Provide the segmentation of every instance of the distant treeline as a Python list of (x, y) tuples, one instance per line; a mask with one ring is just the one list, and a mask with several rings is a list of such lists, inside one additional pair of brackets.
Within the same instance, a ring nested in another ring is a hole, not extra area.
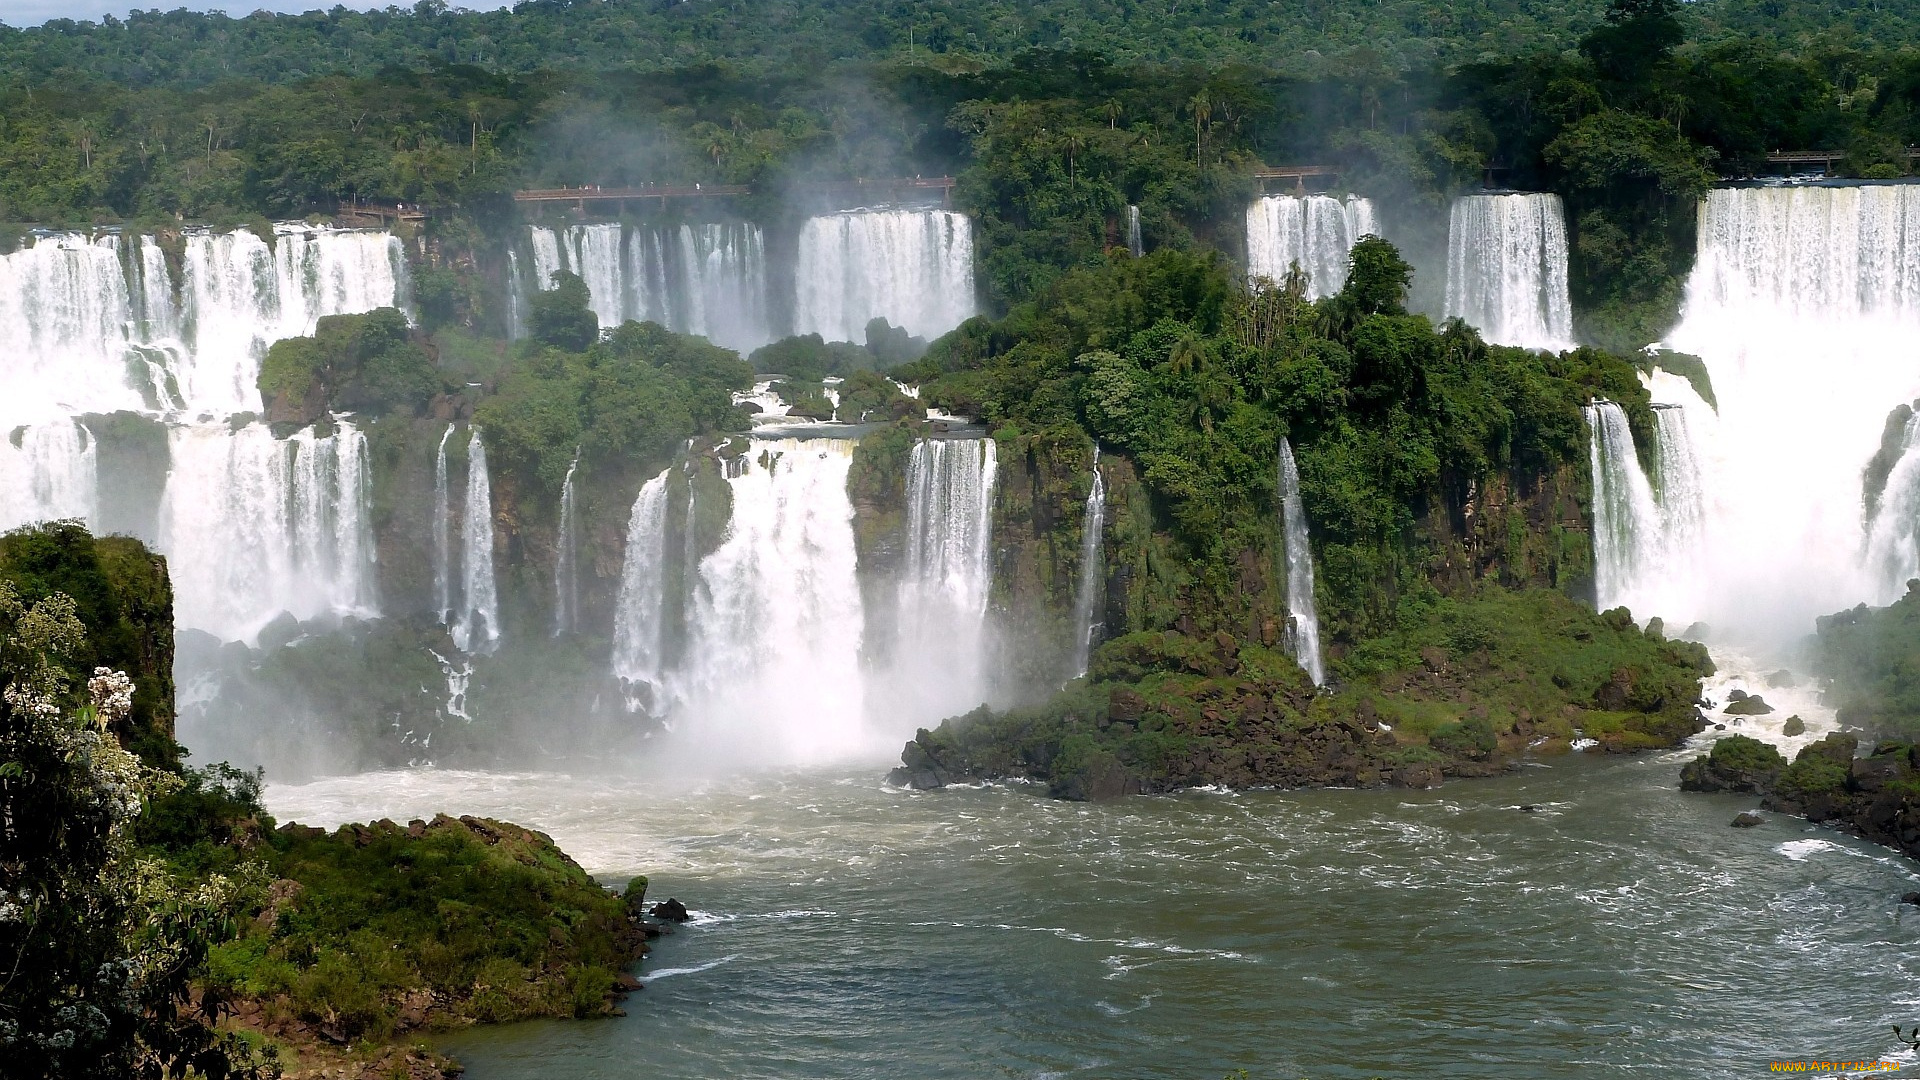
[[(1406, 70), (1524, 52), (1568, 49), (1602, 18), (1603, 0), (1200, 0), (1146, 4), (1120, 0), (944, 0), (907, 4), (884, 0), (527, 0), (506, 11), (456, 11), (440, 0), (378, 11), (316, 10), (303, 15), (228, 15), (156, 10), (96, 23), (54, 20), (39, 28), (0, 33), (0, 70), (36, 80), (59, 76), (101, 77), (137, 85), (202, 85), (238, 77), (285, 83), (329, 72), (368, 76), (394, 66), (466, 63), (520, 73), (549, 69), (665, 71), (703, 62), (736, 62), (760, 69), (815, 69), (835, 61), (936, 56), (994, 63), (1038, 47), (1096, 51), (1125, 63), (1240, 63), (1312, 77), (1350, 69)], [(1869, 42), (1886, 49), (1920, 42), (1920, 6), (1909, 0), (1701, 0), (1685, 7), (1691, 36), (1700, 41), (1755, 40), (1769, 49), (1846, 48)]]
[[(1837, 23), (1787, 49), (1778, 33), (1742, 40), (1702, 36), (1716, 7), (1657, 0), (1617, 0), (1565, 49), (1544, 48), (1550, 37), (1521, 35), (1507, 54), (1404, 65), (1380, 51), (1355, 50), (1307, 75), (1236, 63), (1121, 62), (1088, 50), (1031, 49), (994, 64), (922, 51), (814, 66), (779, 62), (771, 38), (752, 64), (582, 72), (595, 58), (558, 46), (542, 54), (555, 68), (526, 71), (501, 51), (473, 54), (488, 64), (454, 63), (432, 49), (403, 55), (418, 66), (297, 78), (273, 65), (274, 49), (329, 28), (407, 41), (454, 40), (493, 26), (492, 50), (562, 32), (600, 48), (644, 34), (647, 21), (719, 19), (724, 9), (697, 1), (684, 16), (636, 5), (529, 3), (505, 14), (335, 13), (290, 19), (144, 15), (120, 25), (0, 33), (0, 54), (27, 57), (0, 72), (0, 221), (65, 224), (235, 220), (328, 211), (353, 198), (429, 204), (447, 211), (429, 227), (457, 231), (509, 219), (513, 188), (565, 184), (752, 183), (757, 194), (727, 209), (765, 220), (791, 210), (783, 195), (792, 180), (958, 174), (957, 204), (975, 217), (985, 287), (996, 304), (1014, 303), (1113, 245), (1126, 204), (1139, 205), (1149, 247), (1235, 246), (1256, 163), (1313, 162), (1339, 166), (1339, 181), (1410, 217), (1444, 224), (1445, 198), (1484, 183), (1559, 192), (1568, 204), (1575, 298), (1586, 338), (1625, 349), (1658, 334), (1671, 312), (1692, 246), (1693, 200), (1716, 177), (1763, 169), (1772, 148), (1841, 149), (1854, 176), (1895, 177), (1910, 171), (1905, 146), (1920, 142), (1920, 51), (1855, 48)], [(230, 35), (220, 54), (240, 76), (198, 86), (126, 72), (124, 81), (39, 62), (33, 50), (102, 48), (172, 27), (187, 41)], [(599, 37), (574, 31), (623, 17), (625, 30)]]

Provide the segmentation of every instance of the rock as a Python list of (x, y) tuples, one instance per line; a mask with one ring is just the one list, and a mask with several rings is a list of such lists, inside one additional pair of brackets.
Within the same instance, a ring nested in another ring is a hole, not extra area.
[(628, 993), (642, 989), (643, 985), (639, 979), (629, 972), (620, 972), (615, 977), (615, 985), (618, 992)]
[(1726, 725), (1721, 723), (1716, 723), (1712, 725), (1715, 730), (1719, 730), (1723, 731), (1726, 730)]
[(1766, 679), (1767, 687), (1776, 689), (1787, 688), (1794, 688), (1797, 684), (1797, 679), (1789, 669), (1779, 669), (1769, 674)]
[(1758, 826), (1764, 823), (1764, 819), (1759, 815), (1750, 811), (1739, 813), (1730, 823), (1732, 827), (1747, 828)]
[(1689, 626), (1681, 635), (1682, 639), (1695, 642), (1704, 642), (1710, 633), (1710, 627), (1706, 623), (1697, 621)]
[(1907, 892), (1900, 897), (1901, 903), (1920, 906), (1920, 892)]
[(1746, 699), (1749, 695), (1742, 689), (1735, 688), (1730, 691), (1728, 697), (1729, 703), (1738, 702)]
[(1771, 714), (1774, 710), (1758, 695), (1747, 695), (1733, 700), (1721, 711), (1730, 715), (1754, 716)]
[(674, 898), (670, 898), (655, 905), (650, 912), (652, 917), (659, 920), (677, 923), (684, 923), (689, 920), (690, 914), (686, 906)]
[(1804, 720), (1799, 715), (1792, 715), (1784, 722), (1782, 730), (1783, 735), (1789, 737), (1799, 736), (1805, 733), (1806, 727)]
[(1544, 808), (1537, 804), (1523, 804), (1518, 809), (1523, 813), (1538, 813)]

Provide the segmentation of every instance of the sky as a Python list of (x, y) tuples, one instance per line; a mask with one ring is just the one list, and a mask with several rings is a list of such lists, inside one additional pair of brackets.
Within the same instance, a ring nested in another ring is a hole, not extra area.
[[(296, 12), (333, 7), (337, 3), (359, 10), (391, 6), (410, 7), (412, 0), (0, 0), (0, 22), (17, 28), (37, 25), (53, 18), (97, 21), (106, 13), (124, 17), (130, 10), (173, 9), (184, 7), (195, 10), (221, 10), (238, 16), (264, 9), (279, 12)], [(513, 0), (453, 0), (449, 6), (479, 10), (508, 6)]]

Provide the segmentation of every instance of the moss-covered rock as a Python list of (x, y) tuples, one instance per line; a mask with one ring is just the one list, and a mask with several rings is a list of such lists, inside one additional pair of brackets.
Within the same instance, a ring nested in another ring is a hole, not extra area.
[(1017, 777), (1045, 781), (1054, 795), (1076, 798), (1212, 784), (1234, 787), (1402, 784), (1431, 787), (1445, 776), (1486, 775), (1531, 749), (1563, 749), (1580, 734), (1620, 751), (1672, 746), (1702, 727), (1693, 703), (1711, 666), (1700, 646), (1669, 641), (1589, 612), (1561, 594), (1541, 589), (1513, 594), (1492, 586), (1471, 600), (1432, 598), (1401, 615), (1401, 629), (1333, 661), (1334, 687), (1317, 691), (1294, 660), (1280, 649), (1218, 631), (1210, 635), (1143, 630), (1109, 641), (1096, 652), (1091, 670), (1040, 707), (999, 712), (982, 709), (920, 732), (905, 751), (894, 781), (925, 788), (961, 780)]
[(1759, 793), (1768, 790), (1787, 764), (1785, 758), (1771, 745), (1743, 735), (1731, 735), (1715, 741), (1709, 754), (1690, 761), (1682, 770), (1681, 785), (1683, 790), (1709, 792)]

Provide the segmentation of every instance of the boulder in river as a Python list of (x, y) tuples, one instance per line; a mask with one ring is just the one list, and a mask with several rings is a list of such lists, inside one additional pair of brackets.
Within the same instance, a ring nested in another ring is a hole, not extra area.
[(684, 923), (689, 920), (690, 914), (686, 906), (674, 898), (670, 898), (656, 905), (650, 910), (651, 917), (664, 921), (678, 923)]
[(1794, 688), (1797, 684), (1797, 679), (1789, 669), (1780, 669), (1768, 674), (1766, 681), (1768, 687), (1777, 689), (1784, 688)]
[(1759, 695), (1748, 695), (1731, 701), (1722, 711), (1727, 714), (1750, 716), (1767, 715), (1774, 711)]
[(1799, 736), (1805, 733), (1806, 727), (1804, 720), (1796, 714), (1787, 718), (1783, 725), (1782, 734), (1787, 737)]
[(1743, 828), (1755, 827), (1764, 823), (1764, 819), (1756, 813), (1749, 811), (1744, 811), (1737, 815), (1730, 823), (1732, 827)]

